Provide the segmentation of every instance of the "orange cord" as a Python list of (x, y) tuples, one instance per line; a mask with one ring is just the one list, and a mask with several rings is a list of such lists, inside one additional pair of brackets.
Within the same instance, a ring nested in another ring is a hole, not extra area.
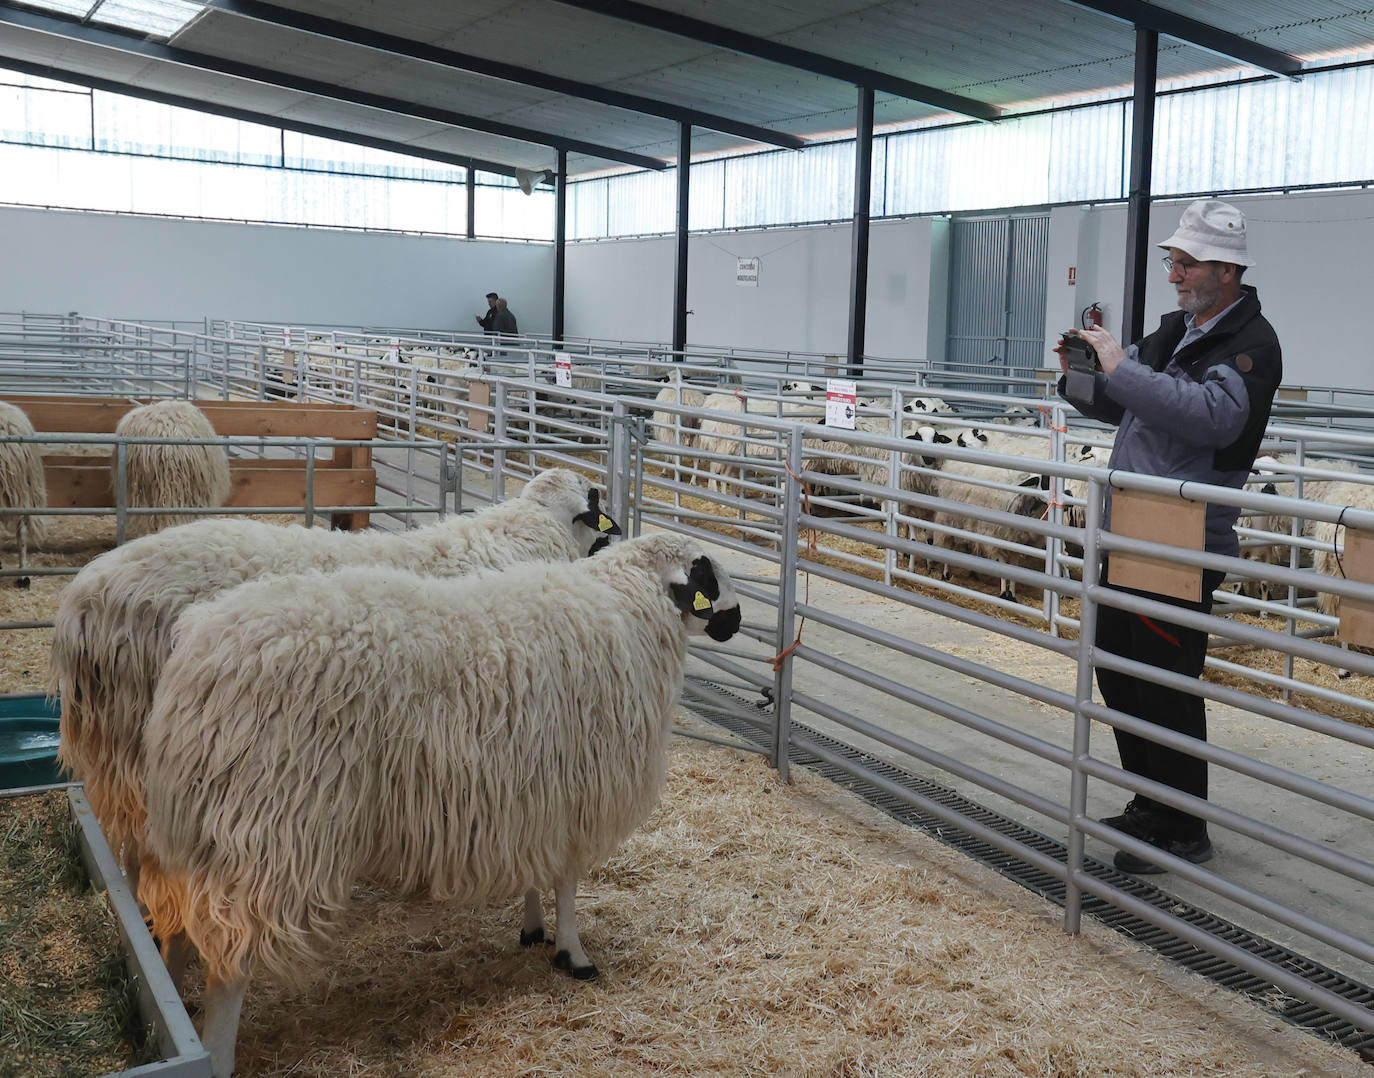
[(1045, 405), (1037, 406), (1039, 410), (1045, 417), (1047, 427), (1052, 430), (1061, 433), (1067, 433), (1069, 428), (1066, 426), (1056, 426), (1050, 422), (1050, 411)]

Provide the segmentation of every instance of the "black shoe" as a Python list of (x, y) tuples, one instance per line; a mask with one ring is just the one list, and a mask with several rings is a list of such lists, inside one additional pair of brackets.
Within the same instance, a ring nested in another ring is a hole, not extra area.
[(1146, 806), (1140, 798), (1135, 798), (1127, 804), (1123, 813), (1101, 819), (1100, 823), (1143, 841), (1153, 841), (1154, 837), (1162, 831), (1160, 815), (1154, 810)]
[[(1214, 857), (1214, 849), (1206, 833), (1191, 839), (1164, 839), (1150, 840), (1152, 844), (1172, 855), (1195, 864), (1205, 863)], [(1113, 864), (1118, 870), (1137, 875), (1161, 874), (1168, 869), (1121, 849), (1114, 855)]]

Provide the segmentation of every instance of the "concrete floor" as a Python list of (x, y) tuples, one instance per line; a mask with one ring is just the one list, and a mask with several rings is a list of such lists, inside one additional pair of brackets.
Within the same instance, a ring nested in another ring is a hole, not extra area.
[[(1070, 779), (1068, 770), (947, 719), (799, 660), (794, 667), (794, 687), (879, 726), (1064, 806), (1068, 804)], [(809, 602), (824, 610), (1065, 692), (1074, 693), (1075, 665), (1059, 656), (956, 621), (812, 577)], [(1213, 824), (1216, 857), (1206, 867), (1221, 878), (1365, 940), (1374, 939), (1374, 907), (1369, 888)], [(883, 648), (811, 621), (802, 632), (806, 645), (1055, 745), (1071, 746), (1072, 716), (978, 680)], [(1209, 704), (1209, 734), (1212, 742), (1250, 757), (1373, 798), (1374, 769), (1370, 751), (1221, 705)], [(1365, 821), (1214, 765), (1211, 770), (1211, 801), (1263, 822), (1374, 862), (1374, 827)], [(1365, 983), (1374, 984), (1374, 967), (1172, 874), (1148, 877), (1163, 889)], [(814, 714), (797, 709), (793, 718), (886, 759), (1063, 842), (1065, 826), (968, 781), (842, 728)], [(1131, 795), (1107, 783), (1089, 780), (1087, 809), (1094, 818), (1116, 813)], [(1114, 765), (1118, 761), (1109, 727), (1094, 723), (1092, 754)], [(739, 571), (768, 576), (771, 566), (725, 550), (725, 564)], [(1109, 862), (1115, 850), (1104, 842), (1088, 839), (1087, 854)], [(772, 608), (746, 610), (745, 621), (772, 623)]]

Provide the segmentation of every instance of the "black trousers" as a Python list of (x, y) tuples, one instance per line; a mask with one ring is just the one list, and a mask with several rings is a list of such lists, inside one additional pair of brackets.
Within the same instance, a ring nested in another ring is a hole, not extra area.
[[(1206, 656), (1207, 633), (1112, 607), (1104, 603), (1098, 608), (1095, 648), (1193, 678), (1200, 676)], [(1200, 697), (1111, 670), (1097, 668), (1097, 682), (1106, 706), (1175, 732), (1206, 741), (1205, 703)], [(1124, 730), (1114, 730), (1122, 768), (1205, 800), (1208, 795), (1207, 762)], [(1140, 802), (1168, 822), (1166, 838), (1195, 839), (1206, 832), (1205, 821), (1140, 795)], [(1196, 603), (1107, 585), (1114, 590), (1163, 602), (1183, 609), (1207, 613), (1212, 609), (1212, 593), (1225, 576), (1221, 572), (1203, 571), (1202, 600)], [(1104, 561), (1101, 580), (1106, 584), (1106, 565)]]

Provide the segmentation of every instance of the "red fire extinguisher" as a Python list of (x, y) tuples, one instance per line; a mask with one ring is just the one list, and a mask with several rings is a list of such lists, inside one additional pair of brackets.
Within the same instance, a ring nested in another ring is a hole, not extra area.
[(1080, 313), (1081, 328), (1101, 328), (1103, 324), (1103, 313), (1098, 302), (1094, 302)]

